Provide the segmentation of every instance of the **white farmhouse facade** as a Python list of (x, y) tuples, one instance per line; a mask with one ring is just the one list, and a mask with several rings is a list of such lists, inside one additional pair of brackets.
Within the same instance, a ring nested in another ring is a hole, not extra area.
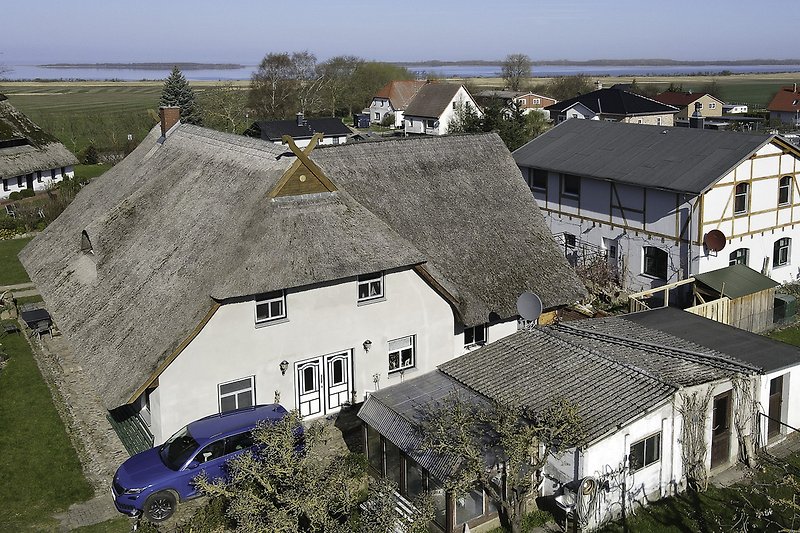
[(42, 130), (26, 116), (15, 109), (3, 94), (0, 94), (0, 181), (2, 185), (0, 192), (0, 199), (8, 198), (12, 193), (27, 190), (41, 191), (66, 178), (72, 178), (74, 174), (74, 166), (79, 161), (57, 139)]
[(428, 83), (418, 91), (406, 109), (404, 116), (404, 130), (406, 134), (443, 135), (447, 134), (451, 122), (465, 109), (469, 109), (477, 115), (482, 117), (482, 112), (473, 98), (463, 85), (459, 85), (439, 83)]
[(390, 82), (380, 89), (375, 95), (368, 109), (370, 117), (370, 123), (377, 124), (382, 124), (387, 115), (393, 115), (393, 120), (390, 126), (394, 128), (403, 127), (404, 122), (403, 118), (405, 109), (417, 93), (427, 82), (420, 80), (400, 80)]
[(796, 245), (800, 236), (800, 151), (779, 137), (687, 129), (673, 129), (592, 121), (568, 121), (517, 150), (514, 156), (551, 229), (574, 258), (587, 253), (605, 255), (611, 269), (618, 270), (625, 287), (634, 291), (658, 286), (737, 263), (745, 264), (779, 282), (795, 281), (800, 275), (800, 248)]
[[(106, 409), (134, 409), (146, 421), (157, 444), (187, 423), (208, 414), (276, 401), (308, 418), (333, 415), (344, 406), (362, 402), (366, 394), (435, 368), (438, 364), (516, 331), (516, 298), (525, 291), (538, 293), (548, 311), (581, 299), (586, 291), (554, 244), (540, 216), (529, 217), (536, 208), (507, 149), (496, 134), (454, 138), (424, 138), (301, 149), (292, 142), (285, 146), (178, 123), (151, 134), (127, 159), (76, 198), (65, 213), (23, 251), (20, 258), (33, 277), (66, 339), (76, 347)], [(499, 241), (494, 232), (512, 219), (516, 228)], [(186, 221), (179, 227), (164, 229), (164, 219)], [(213, 187), (221, 175), (230, 177), (228, 188)], [(490, 252), (474, 240), (498, 242)]]

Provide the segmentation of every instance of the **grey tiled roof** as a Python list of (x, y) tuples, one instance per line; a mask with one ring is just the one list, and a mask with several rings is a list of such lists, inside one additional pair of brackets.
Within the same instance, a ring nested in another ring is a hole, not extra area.
[(772, 140), (773, 136), (683, 128), (679, 128), (589, 120), (571, 119), (560, 124), (516, 150), (513, 155), (518, 165), (642, 186), (695, 193), (700, 193), (725, 175), (759, 148)]
[(498, 402), (524, 406), (534, 411), (545, 410), (554, 400), (567, 399), (577, 404), (586, 427), (588, 442), (596, 440), (617, 426), (626, 423), (670, 398), (676, 388), (639, 368), (615, 360), (602, 353), (588, 349), (568, 340), (568, 336), (547, 328), (534, 328), (521, 331), (441, 365), (440, 370), (472, 389)]
[(766, 373), (800, 364), (800, 348), (791, 345), (673, 308), (667, 307), (659, 309), (625, 315), (619, 319), (651, 330), (655, 330), (681, 340), (684, 346), (689, 345), (701, 346), (759, 368)]

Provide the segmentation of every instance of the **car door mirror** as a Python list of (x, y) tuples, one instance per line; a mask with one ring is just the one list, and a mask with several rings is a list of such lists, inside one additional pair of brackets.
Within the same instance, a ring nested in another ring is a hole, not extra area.
[(187, 470), (191, 470), (195, 469), (200, 466), (201, 463), (193, 460), (186, 466)]

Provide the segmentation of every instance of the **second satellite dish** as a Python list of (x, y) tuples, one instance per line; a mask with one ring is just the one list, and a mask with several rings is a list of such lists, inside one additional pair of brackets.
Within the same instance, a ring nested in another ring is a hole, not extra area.
[(727, 240), (725, 236), (720, 230), (714, 229), (705, 234), (704, 238), (704, 242), (707, 248), (710, 250), (718, 252), (724, 249)]
[(529, 292), (524, 292), (517, 298), (517, 306), (518, 314), (524, 319), (530, 321), (536, 321), (542, 313), (542, 303), (540, 299), (536, 294)]

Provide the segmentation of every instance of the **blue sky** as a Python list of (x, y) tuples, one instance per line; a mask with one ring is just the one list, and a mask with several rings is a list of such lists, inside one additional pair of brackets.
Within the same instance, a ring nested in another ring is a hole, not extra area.
[(800, 0), (768, 0), (762, 3), (740, 0), (673, 0), (666, 2), (635, 0), (426, 0), (385, 1), (381, 0), (283, 0), (160, 0), (32, 0), (11, 2), (3, 6), (0, 39), (0, 63), (180, 61), (255, 63), (269, 51), (309, 50), (322, 60), (338, 54), (351, 54), (370, 59), (391, 61), (497, 59), (514, 52), (526, 53), (535, 60), (560, 59), (636, 58), (711, 59), (791, 58), (800, 56), (796, 41), (800, 26)]

